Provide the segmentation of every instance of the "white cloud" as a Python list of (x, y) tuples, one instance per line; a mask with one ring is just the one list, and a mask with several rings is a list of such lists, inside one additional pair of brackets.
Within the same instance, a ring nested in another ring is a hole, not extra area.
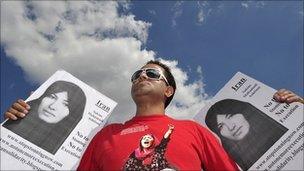
[[(91, 1), (32, 1), (28, 2), (24, 1), (5, 1), (1, 3), (1, 44), (4, 48), (7, 56), (12, 57), (21, 68), (25, 71), (27, 78), (30, 82), (40, 83), (47, 79), (50, 75), (60, 68), (66, 70), (109, 97), (113, 98), (118, 104), (111, 117), (109, 122), (122, 122), (134, 115), (135, 107), (130, 95), (130, 77), (134, 71), (140, 67), (147, 61), (155, 58), (155, 52), (144, 48), (145, 43), (148, 37), (148, 29), (152, 24), (144, 21), (135, 20), (135, 16), (131, 14), (125, 14), (118, 11), (120, 4), (114, 1), (93, 2)], [(167, 112), (178, 118), (191, 118), (204, 104), (204, 100), (208, 97), (204, 92), (202, 80), (202, 73), (201, 69), (197, 69), (200, 79), (191, 83), (186, 83), (188, 80), (187, 73), (179, 68), (176, 61), (162, 60), (171, 67), (177, 81), (178, 90), (171, 106)]]
[(244, 2), (241, 2), (241, 6), (247, 8), (249, 7), (248, 3)]
[(125, 12), (130, 10), (131, 9), (131, 5), (130, 0), (120, 0), (119, 2)]
[(206, 101), (209, 97), (208, 96), (205, 92), (203, 88), (204, 85), (202, 81), (202, 75), (201, 71), (200, 66), (198, 67), (197, 72), (199, 75), (200, 79), (192, 83), (188, 84), (186, 84), (187, 79), (188, 81), (188, 76), (186, 72), (177, 67), (178, 62), (176, 61), (169, 61), (161, 60), (162, 62), (166, 64), (170, 67), (175, 78), (176, 79), (177, 89), (176, 93), (173, 99), (172, 104), (168, 107), (167, 112), (171, 117), (182, 119), (193, 118), (196, 113), (204, 106)]
[(202, 77), (202, 67), (199, 65), (196, 70), (198, 74), (199, 73)]
[(209, 3), (206, 1), (198, 1), (197, 3), (198, 11), (197, 16), (197, 20), (196, 20), (198, 25), (202, 25), (205, 21), (207, 16), (209, 16), (212, 10), (213, 9), (209, 8)]
[(250, 8), (262, 8), (267, 4), (263, 1), (243, 1), (245, 2), (241, 2), (241, 7), (243, 7), (247, 9)]
[(257, 1), (255, 6), (258, 8), (262, 8), (267, 4), (263, 1)]
[(204, 22), (204, 15), (203, 10), (200, 10), (197, 16), (198, 20), (197, 19), (198, 23), (200, 23), (200, 24)]
[(182, 5), (184, 2), (182, 1), (177, 1), (172, 8), (171, 11), (173, 11), (172, 23), (172, 27), (173, 27), (177, 26), (177, 22), (176, 20), (181, 16), (183, 12)]
[(156, 15), (156, 11), (154, 10), (148, 10), (149, 13), (153, 15)]

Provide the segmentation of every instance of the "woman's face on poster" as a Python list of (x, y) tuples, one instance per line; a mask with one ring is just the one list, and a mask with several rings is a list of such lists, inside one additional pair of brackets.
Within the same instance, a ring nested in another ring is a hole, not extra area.
[(242, 139), (248, 134), (250, 126), (248, 122), (243, 115), (244, 114), (233, 114), (235, 115), (227, 114), (219, 114), (221, 115), (217, 115), (217, 119), (218, 127), (219, 131), (222, 136), (227, 138), (231, 140), (240, 140)]
[(147, 135), (143, 136), (143, 138), (141, 140), (141, 146), (144, 148), (148, 148), (152, 146), (154, 139), (151, 135)]
[(57, 123), (67, 116), (69, 115), (68, 99), (68, 95), (66, 91), (61, 92), (55, 93), (54, 93), (50, 95), (43, 98), (38, 108), (38, 114), (39, 118), (48, 123)]

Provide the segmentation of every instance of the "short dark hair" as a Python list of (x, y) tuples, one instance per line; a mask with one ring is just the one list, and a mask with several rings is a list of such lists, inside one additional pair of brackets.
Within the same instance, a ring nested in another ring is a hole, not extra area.
[(155, 64), (163, 68), (165, 72), (164, 75), (166, 78), (169, 84), (169, 86), (172, 86), (174, 91), (172, 95), (166, 99), (165, 104), (165, 108), (169, 105), (172, 100), (176, 90), (176, 83), (174, 77), (171, 72), (171, 69), (166, 65), (157, 60), (151, 60), (147, 62), (146, 65), (149, 64)]

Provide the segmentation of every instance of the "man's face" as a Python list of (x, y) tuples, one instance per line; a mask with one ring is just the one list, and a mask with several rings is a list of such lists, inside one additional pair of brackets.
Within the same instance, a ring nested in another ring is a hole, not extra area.
[[(145, 74), (147, 73), (142, 72), (139, 77), (135, 80), (133, 82), (131, 92), (133, 100), (136, 102), (138, 101), (139, 97), (147, 96), (156, 98), (160, 98), (163, 99), (164, 97), (164, 93), (167, 86), (165, 81), (162, 79), (156, 80), (158, 79), (151, 79)], [(142, 67), (143, 68), (154, 68), (159, 70), (163, 72), (164, 74), (164, 72), (163, 68), (155, 64), (148, 64)]]

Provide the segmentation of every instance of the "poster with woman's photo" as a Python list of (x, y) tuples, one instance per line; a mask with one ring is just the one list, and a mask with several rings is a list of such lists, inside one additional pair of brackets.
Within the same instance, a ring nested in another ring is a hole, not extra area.
[(276, 102), (272, 97), (276, 90), (244, 74), (238, 72), (214, 97), (208, 104), (201, 109), (194, 119), (212, 131), (222, 144), (225, 149), (242, 170), (304, 170), (303, 160), (304, 140), (303, 104), (297, 102), (290, 104)]
[(91, 139), (104, 125), (107, 119), (117, 103), (89, 86), (65, 71), (61, 70), (55, 73), (36, 90), (26, 101), (31, 107), (26, 117), (15, 120), (5, 120), (1, 125), (1, 170), (68, 170), (75, 169), (84, 151)]

